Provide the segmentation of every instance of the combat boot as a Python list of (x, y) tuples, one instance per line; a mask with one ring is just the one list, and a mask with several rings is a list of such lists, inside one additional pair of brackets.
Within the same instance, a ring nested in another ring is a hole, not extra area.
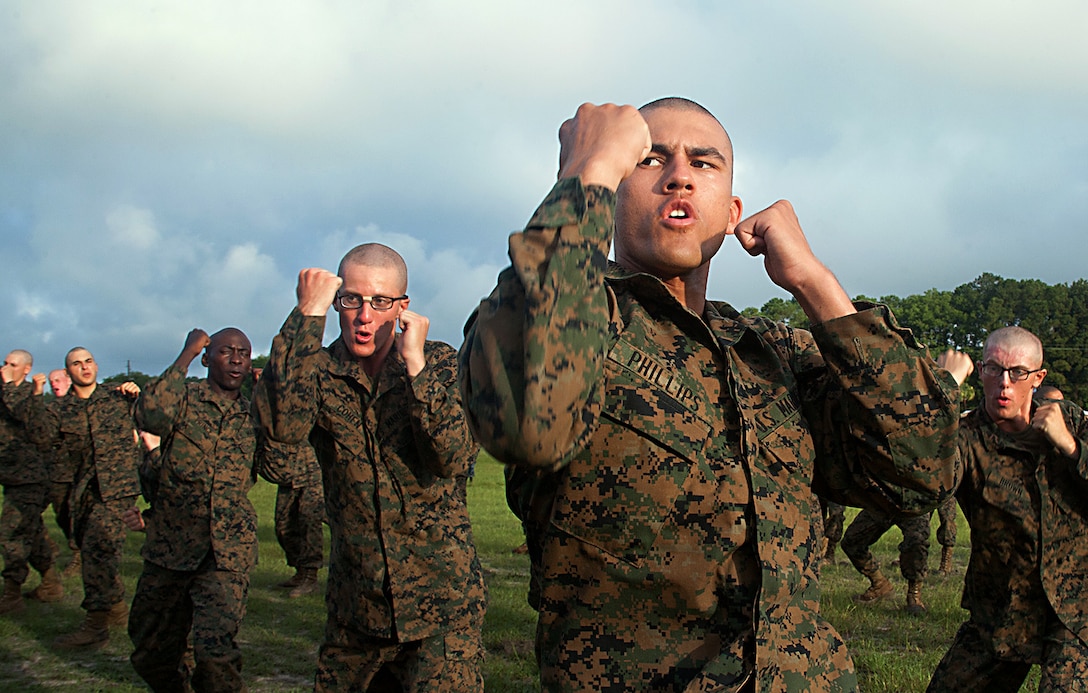
[(64, 595), (64, 588), (59, 576), (54, 567), (50, 566), (41, 576), (40, 583), (32, 590), (28, 592), (25, 596), (30, 599), (45, 603), (61, 601)]
[(67, 578), (81, 576), (82, 561), (81, 556), (81, 552), (78, 550), (73, 550), (72, 557), (62, 572), (62, 577)]
[(57, 637), (53, 643), (54, 647), (60, 649), (75, 649), (96, 650), (105, 646), (109, 640), (109, 632), (108, 623), (110, 612), (105, 610), (88, 611), (79, 629), (71, 633)]
[(21, 589), (21, 584), (10, 578), (5, 578), (3, 594), (0, 597), (0, 614), (17, 613), (21, 612), (25, 610), (25, 605)]
[(299, 578), (295, 585), (289, 589), (288, 598), (296, 598), (316, 592), (318, 589), (317, 568), (299, 568), (297, 574)]
[(938, 574), (945, 576), (951, 574), (953, 567), (953, 547), (949, 546), (943, 546), (940, 563), (938, 570)]
[(282, 582), (277, 584), (277, 587), (290, 590), (297, 586), (302, 579), (303, 569), (301, 568), (296, 568), (296, 571), (293, 576)]
[(921, 581), (909, 581), (906, 596), (906, 608), (907, 612), (913, 615), (919, 615), (924, 613), (928, 610), (921, 599), (920, 593)]
[(869, 571), (863, 573), (870, 581), (870, 586), (866, 591), (853, 597), (853, 601), (862, 604), (868, 604), (873, 603), (886, 597), (895, 590), (890, 582), (882, 573), (879, 568), (874, 568)]
[(123, 626), (127, 627), (129, 611), (127, 605), (123, 600), (113, 605), (107, 612), (107, 627), (118, 627)]

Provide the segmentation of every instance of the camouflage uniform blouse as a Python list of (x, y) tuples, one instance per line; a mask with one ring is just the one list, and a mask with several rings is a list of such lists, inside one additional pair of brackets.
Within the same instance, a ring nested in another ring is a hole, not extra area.
[(465, 505), (457, 498), (454, 476), (465, 472), (479, 450), (464, 421), (456, 378), (456, 352), (445, 343), (430, 341), (425, 344), (426, 367), (411, 379), (395, 349), (389, 353), (375, 382), (367, 376), (338, 340), (325, 349), (321, 348), (325, 317), (306, 317), (294, 310), (273, 342), (270, 357), (255, 391), (255, 408), (263, 431), (272, 439), (295, 445), (309, 439), (320, 461), (331, 540), (327, 597), (330, 622), (364, 634), (406, 642), (481, 624), (485, 603), (485, 590)]
[(538, 647), (544, 690), (734, 690), (755, 676), (758, 690), (834, 691), (855, 686), (851, 661), (838, 634), (819, 617), (817, 500), (813, 490), (837, 502), (917, 513), (930, 509), (954, 487), (956, 385), (882, 306), (819, 325), (812, 334), (760, 319), (744, 319), (725, 303), (708, 303), (703, 319), (682, 307), (656, 278), (624, 271), (606, 260), (612, 234), (614, 193), (570, 179), (558, 182), (523, 232), (510, 237), (511, 266), (501, 273), (497, 287), (469, 322), (460, 362), (465, 409), (478, 440), (495, 458), (549, 475), (512, 474), (525, 483), (511, 494), (528, 530), (531, 553), (536, 532), (543, 558), (533, 575), (542, 582)]
[(24, 422), (16, 415), (15, 410), (26, 408), (28, 398), (34, 397), (32, 384), (26, 381), (18, 383), (3, 383), (0, 399), (0, 485), (9, 486), (44, 483), (49, 481), (50, 454), (39, 449), (39, 446), (30, 440)]
[[(107, 385), (98, 385), (87, 399), (78, 397), (73, 388), (66, 396), (55, 400), (47, 407), (42, 396), (29, 398), (28, 431), (35, 442), (54, 445), (57, 452), (74, 470), (73, 503), (107, 501), (137, 496), (139, 492), (138, 468), (141, 454), (135, 439), (131, 399)], [(87, 496), (94, 488), (98, 488), (96, 496)]]
[(1001, 432), (981, 407), (967, 414), (961, 422), (959, 437), (960, 453), (965, 472), (956, 496), (970, 526), (972, 552), (965, 579), (962, 606), (970, 612), (973, 621), (992, 631), (992, 644), (998, 657), (1036, 663), (1041, 661), (1048, 602), (1062, 623), (1083, 641), (1088, 642), (1088, 611), (1084, 610), (1088, 586), (1088, 426), (1080, 408), (1065, 400), (1060, 402), (1068, 427), (1079, 442), (1078, 458), (1069, 458), (1056, 451), (1040, 432), (1030, 428), (1018, 433)]
[(206, 380), (186, 384), (186, 371), (172, 366), (143, 389), (137, 403), (136, 419), (139, 428), (162, 437), (157, 466), (157, 487), (149, 501), (153, 506), (141, 555), (152, 564), (172, 570), (195, 571), (211, 551), (218, 569), (239, 572), (249, 571), (257, 561), (256, 513), (247, 495), (256, 479), (255, 468), (256, 435), (246, 398), (231, 400), (214, 393)]

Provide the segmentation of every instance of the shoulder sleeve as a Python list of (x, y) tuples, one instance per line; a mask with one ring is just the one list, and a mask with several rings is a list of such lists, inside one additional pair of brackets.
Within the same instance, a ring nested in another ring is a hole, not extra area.
[(497, 286), (469, 319), (460, 356), (460, 379), (466, 413), (473, 432), (487, 451), (504, 462), (559, 469), (585, 444), (600, 415), (602, 396), (600, 386), (609, 340), (610, 303), (605, 280), (608, 253), (612, 237), (614, 193), (600, 186), (583, 187), (577, 178), (560, 180), (537, 210), (525, 230), (509, 237), (510, 266), (500, 273)]
[(288, 317), (272, 344), (269, 359), (253, 391), (252, 412), (262, 434), (275, 441), (298, 445), (306, 441), (316, 419), (318, 408), (318, 382), (325, 317), (303, 316), (296, 307)]
[(141, 391), (136, 403), (135, 415), (137, 428), (164, 437), (170, 434), (176, 421), (180, 420), (183, 414), (187, 398), (186, 371), (178, 367), (172, 365), (160, 376), (149, 381)]
[(898, 326), (886, 306), (861, 306), (859, 313), (816, 325), (812, 331), (827, 371), (819, 373), (812, 369), (803, 381), (805, 409), (813, 428), (818, 454), (815, 483), (819, 491), (848, 504), (889, 513), (925, 513), (956, 490), (959, 472), (957, 441), (959, 389), (950, 374), (935, 363), (924, 346), (917, 342), (910, 330)]

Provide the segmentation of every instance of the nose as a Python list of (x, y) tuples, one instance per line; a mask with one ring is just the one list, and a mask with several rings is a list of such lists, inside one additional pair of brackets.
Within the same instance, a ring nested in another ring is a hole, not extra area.
[(371, 322), (374, 317), (374, 310), (369, 301), (364, 301), (356, 313), (355, 322), (359, 324), (365, 324)]
[(666, 165), (662, 179), (665, 192), (675, 192), (679, 190), (691, 191), (693, 189), (694, 179), (691, 174), (692, 172), (688, 162), (681, 157), (672, 157)]

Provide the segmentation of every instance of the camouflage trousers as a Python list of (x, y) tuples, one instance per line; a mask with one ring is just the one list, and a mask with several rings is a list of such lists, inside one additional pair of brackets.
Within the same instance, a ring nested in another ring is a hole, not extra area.
[[(966, 621), (958, 631), (952, 645), (939, 664), (927, 689), (927, 693), (1012, 693), (1019, 691), (1033, 664), (1028, 662), (999, 659), (995, 653), (987, 630), (973, 621)], [(1066, 628), (1052, 614), (1045, 638), (1038, 691), (1042, 693), (1072, 693), (1088, 691), (1088, 646)]]
[[(249, 574), (216, 569), (211, 554), (196, 571), (173, 571), (145, 561), (130, 610), (128, 632), (135, 648), (129, 659), (137, 673), (156, 691), (187, 691), (186, 682), (197, 692), (245, 691), (246, 687), (242, 675), (242, 654), (235, 640), (245, 613), (249, 582)], [(190, 632), (195, 666), (191, 672), (186, 661)]]
[(274, 525), (277, 541), (284, 551), (287, 565), (296, 568), (320, 568), (323, 564), (323, 524), (325, 517), (323, 487), (319, 484), (298, 488), (282, 485), (278, 486), (276, 500)]
[(389, 639), (370, 637), (336, 626), (330, 622), (326, 627), (325, 642), (320, 646), (314, 693), (336, 692), (471, 693), (482, 693), (484, 689), (482, 670), (483, 645), (480, 624), (417, 641), (399, 643)]
[(862, 510), (856, 517), (844, 533), (841, 544), (842, 549), (856, 569), (863, 574), (879, 568), (869, 548), (893, 526), (898, 526), (902, 533), (903, 539), (898, 548), (900, 556), (900, 570), (904, 578), (909, 581), (916, 581), (924, 579), (928, 571), (927, 567), (930, 531), (930, 514), (897, 520), (869, 510)]
[(72, 524), (71, 501), (72, 482), (59, 482), (53, 481), (50, 486), (50, 502), (53, 508), (57, 524), (67, 541), (70, 550), (79, 550), (73, 535)]
[(957, 539), (957, 505), (955, 497), (953, 496), (947, 499), (938, 506), (937, 511), (939, 521), (939, 525), (936, 534), (937, 543), (943, 547), (955, 547)]
[(43, 484), (22, 484), (3, 487), (3, 508), (0, 514), (0, 548), (2, 548), (4, 561), (3, 578), (22, 584), (28, 579), (30, 565), (43, 574), (53, 564), (55, 546), (46, 531), (42, 515), (48, 501), (47, 485)]
[(82, 574), (84, 597), (81, 606), (85, 611), (100, 611), (107, 610), (124, 599), (125, 593), (120, 574), (122, 556), (127, 534), (127, 530), (121, 518), (124, 511), (135, 505), (135, 496), (106, 501), (99, 500), (96, 490), (89, 489), (73, 502), (73, 534), (82, 553)]

